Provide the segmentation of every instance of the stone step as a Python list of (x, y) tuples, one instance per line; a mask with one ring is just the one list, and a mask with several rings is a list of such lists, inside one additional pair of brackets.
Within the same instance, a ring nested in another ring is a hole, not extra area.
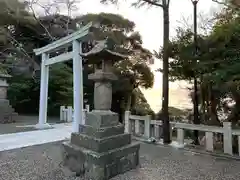
[(4, 104), (0, 104), (1, 109), (2, 108), (6, 108), (4, 107), (8, 108), (12, 108), (12, 106), (10, 105)]
[(92, 136), (90, 136), (83, 134), (76, 133), (72, 133), (71, 138), (71, 143), (75, 145), (89, 149), (93, 151), (100, 152), (105, 152), (114, 149), (119, 148), (126, 145), (131, 143), (131, 134), (123, 134), (112, 136), (105, 138), (99, 139)]
[(124, 133), (124, 125), (120, 124), (116, 125), (118, 126), (107, 127), (99, 128), (95, 128), (91, 126), (85, 125), (79, 125), (79, 132), (82, 134), (89, 135), (87, 136), (92, 136), (96, 138), (100, 138), (99, 139), (111, 136), (122, 134)]
[(10, 115), (15, 112), (11, 111), (7, 110), (9, 111), (0, 111), (0, 116), (3, 115)]
[(0, 117), (3, 116), (12, 116), (14, 112), (0, 112)]
[(18, 115), (19, 114), (14, 112), (12, 113), (7, 113), (1, 114), (0, 112), (0, 123), (11, 123), (16, 122)]
[(4, 99), (0, 99), (0, 106), (3, 105), (9, 106), (10, 104), (9, 100)]
[(12, 111), (4, 111), (6, 112), (2, 111), (2, 113), (0, 110), (0, 116), (3, 115), (10, 115), (15, 112)]
[(0, 106), (0, 112), (3, 111), (15, 111), (13, 110), (15, 109), (10, 106)]
[(137, 167), (139, 163), (139, 153), (140, 143), (134, 143), (109, 151), (105, 153), (98, 153), (82, 147), (77, 146), (69, 142), (64, 142), (63, 144), (65, 157), (64, 160), (65, 164), (69, 167), (71, 171), (75, 172), (78, 174), (83, 174), (86, 179), (99, 180), (104, 180), (109, 179), (119, 174), (121, 174), (129, 170), (133, 169)]

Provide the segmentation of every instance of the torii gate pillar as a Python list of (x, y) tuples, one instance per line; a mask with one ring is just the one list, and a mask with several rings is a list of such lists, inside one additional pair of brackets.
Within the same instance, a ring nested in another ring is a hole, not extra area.
[(48, 88), (49, 72), (49, 68), (48, 64), (46, 67), (45, 63), (48, 59), (49, 56), (45, 53), (42, 54), (41, 72), (40, 89), (40, 94), (39, 111), (39, 121), (37, 125), (36, 126), (37, 129), (43, 129), (52, 127), (47, 123), (47, 111), (48, 93)]
[(80, 55), (81, 43), (80, 45), (79, 41), (75, 40), (74, 42), (73, 40), (73, 78), (74, 84), (73, 82), (74, 105), (74, 115), (73, 128), (73, 132), (79, 132), (79, 124), (83, 124), (83, 85), (82, 62), (82, 58)]

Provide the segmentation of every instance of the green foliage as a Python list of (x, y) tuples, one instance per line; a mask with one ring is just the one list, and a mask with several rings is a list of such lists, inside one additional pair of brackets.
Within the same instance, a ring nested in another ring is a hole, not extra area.
[[(194, 52), (193, 35), (190, 30), (178, 29), (178, 35), (171, 41), (169, 49), (170, 55), (173, 59), (170, 63), (170, 73), (172, 80), (186, 80), (190, 82), (194, 75), (197, 75), (198, 79), (199, 89), (198, 95), (200, 96), (202, 112), (204, 117), (206, 112), (208, 115), (210, 120), (215, 122), (212, 124), (219, 124), (217, 112), (223, 109), (226, 112), (231, 112), (227, 119), (230, 121), (239, 119), (238, 114), (240, 109), (239, 102), (240, 93), (239, 89), (240, 71), (240, 63), (239, 58), (240, 46), (239, 42), (240, 34), (240, 21), (239, 10), (228, 7), (216, 16), (216, 21), (211, 32), (207, 36), (199, 35), (197, 41), (197, 49), (198, 51), (197, 56), (194, 56)], [(225, 98), (232, 98), (235, 103), (234, 107), (230, 111)]]
[(34, 113), (38, 113), (38, 111), (39, 103), (38, 105), (39, 99), (39, 92), (40, 94), (39, 88), (39, 84), (32, 79), (32, 78), (20, 75), (21, 76), (15, 76), (10, 79), (9, 83), (10, 85), (8, 89), (8, 99), (10, 100), (11, 104), (17, 111), (18, 112), (24, 113), (28, 113), (30, 112), (36, 114)]
[(21, 2), (17, 0), (0, 0), (0, 14), (1, 18), (0, 23), (1, 27), (2, 25), (11, 24), (9, 25), (18, 24), (30, 24), (34, 23), (36, 24), (35, 20), (31, 14), (26, 11), (26, 4)]
[[(72, 69), (67, 66), (68, 65), (62, 64), (55, 64), (50, 70), (49, 86), (48, 99), (48, 109), (49, 115), (58, 115), (60, 106), (63, 105), (72, 105), (73, 99), (73, 92)], [(19, 75), (17, 76), (13, 76), (10, 80), (10, 85), (8, 91), (8, 97), (11, 102), (12, 106), (15, 107), (17, 112), (24, 113), (38, 113), (39, 101), (39, 96), (40, 90), (39, 81), (37, 81), (28, 76)]]
[(73, 100), (73, 78), (72, 69), (65, 64), (61, 63), (61, 64), (54, 64), (50, 70), (49, 87), (49, 97), (48, 101), (49, 105), (48, 109), (50, 113), (51, 112), (55, 114), (57, 114), (59, 113), (59, 109), (61, 105), (74, 105), (72, 104)]
[[(25, 4), (20, 3), (15, 6), (9, 6), (18, 12), (13, 13), (11, 18), (6, 15), (0, 21), (3, 25), (2, 30), (0, 27), (0, 39), (3, 34), (3, 39), (0, 43), (4, 41), (4, 45), (1, 51), (1, 58), (2, 68), (6, 69), (13, 77), (10, 81), (9, 94), (9, 98), (14, 107), (20, 113), (38, 113), (39, 99), (39, 66), (40, 58), (34, 56), (33, 49), (46, 45), (52, 41), (63, 37), (77, 29), (79, 24), (84, 24), (93, 21), (101, 24), (101, 32), (95, 35), (103, 38), (108, 37), (113, 39), (115, 44), (125, 48), (129, 56), (129, 60), (123, 60), (115, 65), (115, 69), (116, 73), (119, 77), (119, 82), (114, 84), (113, 95), (113, 109), (120, 113), (122, 113), (126, 107), (127, 102), (134, 89), (139, 87), (150, 88), (153, 84), (153, 75), (148, 66), (148, 62), (152, 59), (152, 55), (150, 51), (142, 47), (142, 40), (140, 34), (134, 31), (135, 26), (134, 22), (130, 21), (119, 15), (105, 13), (84, 15), (73, 19), (69, 17), (57, 14), (53, 15), (43, 16), (37, 18), (26, 11)], [(73, 92), (72, 81), (72, 61), (67, 63), (54, 65), (50, 69), (48, 109), (51, 115), (59, 114), (59, 105), (72, 105)], [(93, 82), (89, 81), (87, 75), (93, 72), (93, 67), (86, 63), (84, 66), (83, 76), (84, 82), (84, 97), (87, 102), (92, 108), (93, 96)], [(9, 8), (7, 4), (2, 4), (2, 6)], [(21, 11), (16, 6), (20, 6)], [(19, 2), (16, 0), (10, 2)], [(20, 12), (19, 16), (15, 15)]]
[(132, 107), (131, 112), (133, 114), (142, 116), (149, 115), (154, 115), (154, 112), (152, 111), (150, 106), (144, 96), (144, 95), (138, 87), (133, 93), (134, 98), (135, 100)]

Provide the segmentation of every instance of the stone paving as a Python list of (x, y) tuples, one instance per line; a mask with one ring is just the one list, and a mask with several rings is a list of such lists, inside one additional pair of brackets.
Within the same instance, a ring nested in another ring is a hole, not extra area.
[[(140, 156), (141, 166), (137, 169), (118, 176), (111, 180), (236, 180), (240, 179), (240, 173), (239, 169), (240, 165), (240, 161), (233, 160), (214, 157), (175, 149), (170, 147), (165, 147), (142, 143), (141, 145)], [(61, 142), (46, 144), (13, 150), (0, 152), (0, 180), (84, 180), (79, 177), (75, 177), (73, 173), (72, 173), (62, 166), (61, 159)]]
[[(38, 122), (38, 116), (28, 116), (20, 115), (17, 117), (17, 121), (15, 123), (1, 124), (0, 127), (0, 134), (7, 134), (11, 133), (26, 132), (36, 130), (34, 127)], [(56, 124), (56, 122), (59, 122), (59, 118), (49, 117), (48, 120), (49, 123), (52, 124)]]
[(69, 139), (70, 136), (72, 131), (72, 127), (71, 123), (63, 123), (61, 124), (52, 124), (53, 129), (52, 127), (51, 129), (39, 130), (23, 132), (12, 133), (6, 134), (1, 134), (0, 137), (0, 151), (8, 150), (25, 147), (42, 144), (53, 142), (61, 141), (64, 140)]

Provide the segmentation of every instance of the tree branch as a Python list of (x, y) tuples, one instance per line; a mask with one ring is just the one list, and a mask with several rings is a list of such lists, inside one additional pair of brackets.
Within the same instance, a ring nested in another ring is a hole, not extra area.
[(167, 7), (169, 7), (170, 1), (171, 0), (168, 0), (167, 3)]
[(67, 21), (65, 26), (66, 28), (67, 35), (69, 35), (70, 31), (69, 29), (69, 25), (71, 20), (72, 14), (73, 11), (78, 10), (78, 8), (76, 4), (81, 2), (81, 0), (55, 0), (56, 5), (57, 4), (62, 4), (64, 6), (64, 10), (66, 7), (67, 11)]
[[(32, 77), (35, 81), (35, 78), (34, 78), (36, 70), (37, 70), (36, 67), (39, 67), (37, 63), (34, 60), (22, 46), (21, 43), (16, 40), (10, 33), (6, 32), (6, 35), (9, 39), (10, 37), (10, 43), (11, 43), (13, 47), (15, 47), (15, 51), (18, 52), (22, 53), (29, 61), (31, 61), (32, 64), (31, 64), (34, 68), (32, 76)], [(5, 50), (8, 50), (6, 49), (2, 52), (3, 54)], [(17, 43), (17, 47), (14, 46), (16, 46), (16, 45)]]
[[(147, 3), (155, 6), (162, 7), (163, 9), (163, 4), (157, 3), (157, 1), (155, 0), (140, 0), (146, 2)], [(170, 1), (171, 0), (169, 0), (169, 1)]]
[(228, 6), (228, 4), (222, 1), (215, 0), (211, 0), (214, 2), (225, 6)]
[(37, 3), (33, 0), (31, 1), (30, 1), (28, 5), (31, 10), (33, 14), (34, 19), (38, 22), (45, 31), (51, 40), (52, 41), (56, 40), (55, 39), (48, 30), (42, 23), (40, 19), (37, 17), (33, 7), (34, 2), (35, 3)]

